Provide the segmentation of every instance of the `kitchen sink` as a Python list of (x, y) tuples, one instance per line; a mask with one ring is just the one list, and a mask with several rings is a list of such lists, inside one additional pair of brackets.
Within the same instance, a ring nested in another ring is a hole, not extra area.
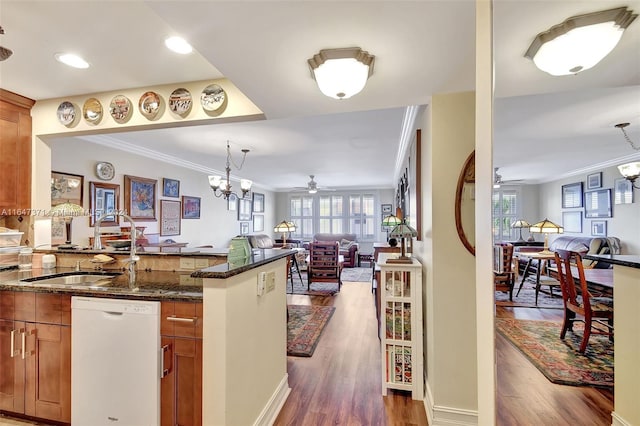
[(81, 287), (86, 286), (93, 287), (108, 284), (117, 276), (122, 274), (118, 273), (105, 273), (83, 272), (67, 272), (69, 273), (64, 273), (31, 278), (27, 278), (20, 280), (20, 282), (31, 286), (51, 287), (55, 286), (72, 287)]

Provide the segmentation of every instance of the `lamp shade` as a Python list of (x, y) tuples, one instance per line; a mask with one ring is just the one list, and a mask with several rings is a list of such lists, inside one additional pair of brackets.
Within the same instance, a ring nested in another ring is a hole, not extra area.
[(373, 73), (374, 56), (356, 47), (357, 48), (324, 49), (308, 60), (312, 75), (316, 81), (321, 92), (327, 96), (337, 99), (347, 99), (363, 90), (368, 79)]
[(397, 216), (392, 215), (388, 215), (383, 218), (382, 222), (382, 226), (389, 228), (392, 228), (398, 225), (402, 222)]
[(571, 75), (592, 68), (611, 52), (619, 42), (625, 29), (630, 25), (637, 16), (625, 7), (607, 10), (572, 17), (542, 33), (537, 35), (524, 56), (532, 59), (538, 68), (554, 76)]
[(416, 230), (410, 226), (404, 223), (398, 225), (391, 231), (390, 236), (396, 238), (406, 238), (417, 237), (418, 234)]
[(563, 233), (563, 227), (560, 226), (552, 222), (545, 218), (544, 220), (533, 225), (529, 229), (530, 232), (547, 233), (545, 234), (552, 233)]
[(296, 230), (296, 225), (292, 222), (283, 220), (283, 221), (277, 224), (274, 229), (274, 232), (281, 233), (291, 232), (295, 232)]
[(626, 178), (638, 178), (640, 175), (640, 162), (633, 162), (635, 163), (630, 163), (618, 166), (619, 172)]
[(532, 225), (525, 220), (519, 219), (520, 220), (516, 220), (511, 226), (513, 228), (528, 228)]
[(51, 208), (50, 213), (51, 216), (65, 217), (69, 217), (86, 216), (85, 211), (83, 207), (73, 203), (68, 202), (64, 202), (55, 206)]

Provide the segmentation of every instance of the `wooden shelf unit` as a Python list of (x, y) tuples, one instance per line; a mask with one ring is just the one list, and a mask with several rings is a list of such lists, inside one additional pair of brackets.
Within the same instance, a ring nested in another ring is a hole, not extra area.
[(395, 389), (411, 391), (413, 400), (424, 400), (423, 355), (422, 293), (422, 265), (414, 258), (410, 264), (386, 263), (387, 258), (394, 254), (381, 253), (378, 262), (380, 273), (379, 291), (381, 298), (381, 314), (382, 324), (380, 328), (382, 383), (382, 394), (387, 395), (387, 389)]

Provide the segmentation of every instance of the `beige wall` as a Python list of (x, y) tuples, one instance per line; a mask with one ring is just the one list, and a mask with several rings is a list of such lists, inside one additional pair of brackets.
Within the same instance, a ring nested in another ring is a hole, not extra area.
[(418, 126), (422, 129), (423, 241), (416, 244), (416, 255), (423, 263), (425, 292), (425, 342), (427, 389), (426, 403), (431, 423), (442, 421), (475, 423), (477, 414), (476, 316), (475, 283), (475, 259), (464, 247), (458, 237), (454, 221), (454, 209), (457, 180), (466, 158), (475, 148), (475, 97), (473, 92), (435, 95), (430, 105), (418, 118)]

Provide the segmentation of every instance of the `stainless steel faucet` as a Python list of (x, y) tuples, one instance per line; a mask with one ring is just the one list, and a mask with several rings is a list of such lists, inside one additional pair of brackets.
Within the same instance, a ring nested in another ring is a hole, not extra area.
[(135, 223), (131, 217), (123, 213), (115, 212), (109, 212), (104, 214), (95, 221), (94, 228), (94, 237), (93, 250), (102, 250), (102, 247), (100, 235), (100, 224), (105, 218), (115, 216), (121, 216), (131, 224), (131, 231), (130, 258), (128, 263), (129, 285), (131, 289), (135, 288), (136, 276), (136, 263), (139, 259), (136, 253), (136, 236), (137, 232)]

